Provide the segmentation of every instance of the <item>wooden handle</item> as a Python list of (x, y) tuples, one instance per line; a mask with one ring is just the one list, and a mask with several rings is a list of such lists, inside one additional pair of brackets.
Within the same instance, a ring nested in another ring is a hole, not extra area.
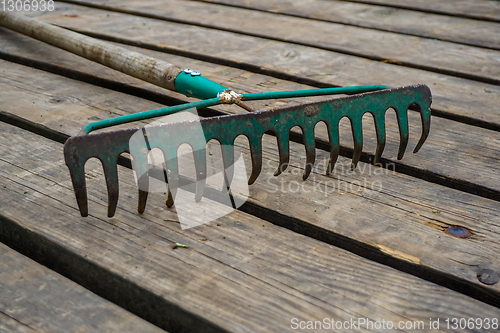
[(77, 33), (21, 15), (4, 12), (0, 12), (0, 25), (33, 38), (70, 52), (137, 78), (164, 88), (174, 91), (176, 91), (174, 83), (177, 76), (182, 70), (178, 67), (169, 63), (135, 52)]

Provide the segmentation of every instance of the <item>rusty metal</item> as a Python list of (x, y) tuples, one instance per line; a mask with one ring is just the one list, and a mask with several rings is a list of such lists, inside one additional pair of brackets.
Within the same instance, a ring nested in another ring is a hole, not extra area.
[(488, 285), (493, 285), (499, 282), (499, 278), (498, 274), (494, 271), (490, 269), (483, 269), (477, 273), (477, 279), (482, 283)]
[(377, 146), (374, 162), (379, 160), (385, 145), (385, 113), (390, 108), (396, 110), (400, 133), (400, 143), (398, 159), (402, 158), (408, 143), (408, 109), (413, 105), (420, 111), (422, 124), (422, 133), (414, 152), (418, 151), (427, 138), (430, 128), (430, 115), (431, 93), (426, 85), (415, 85), (366, 93), (335, 99), (284, 108), (234, 115), (228, 115), (187, 122), (165, 124), (147, 127), (148, 150), (130, 151), (129, 144), (133, 135), (142, 129), (137, 128), (71, 137), (64, 146), (65, 161), (70, 171), (81, 216), (88, 216), (88, 211), (84, 167), (85, 163), (89, 158), (96, 157), (102, 162), (108, 190), (108, 216), (114, 216), (118, 200), (117, 159), (122, 152), (129, 152), (133, 158), (133, 167), (138, 176), (139, 194), (138, 212), (142, 213), (145, 208), (148, 192), (140, 189), (148, 188), (149, 181), (147, 155), (151, 149), (158, 148), (163, 152), (168, 172), (169, 200), (173, 203), (179, 182), (179, 172), (177, 162), (177, 151), (180, 145), (187, 143), (192, 146), (197, 178), (195, 200), (201, 200), (205, 184), (206, 170), (206, 154), (205, 147), (194, 147), (192, 133), (193, 126), (201, 126), (205, 137), (205, 143), (212, 139), (218, 140), (222, 146), (223, 164), (226, 171), (226, 184), (230, 184), (232, 177), (231, 170), (234, 163), (234, 141), (237, 136), (244, 135), (249, 139), (252, 169), (248, 184), (253, 184), (262, 170), (262, 135), (269, 130), (277, 136), (280, 165), (274, 175), (277, 176), (285, 170), (289, 161), (289, 133), (292, 127), (299, 126), (303, 131), (306, 154), (306, 164), (303, 176), (304, 181), (308, 178), (315, 160), (315, 146), (314, 127), (319, 122), (323, 122), (327, 125), (331, 149), (328, 172), (332, 171), (339, 154), (339, 144), (338, 123), (345, 116), (351, 120), (354, 142), (354, 154), (352, 163), (355, 167), (362, 152), (362, 117), (367, 111), (374, 116), (377, 136)]
[(468, 238), (472, 235), (471, 231), (467, 228), (460, 226), (449, 226), (451, 227), (447, 227), (444, 231), (446, 231), (444, 232), (452, 236), (460, 238)]

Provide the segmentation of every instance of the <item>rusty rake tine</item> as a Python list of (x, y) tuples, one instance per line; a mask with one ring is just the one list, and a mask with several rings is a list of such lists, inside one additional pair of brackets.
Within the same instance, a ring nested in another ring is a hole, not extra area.
[(65, 144), (63, 151), (66, 164), (69, 170), (77, 203), (81, 216), (84, 217), (88, 216), (88, 203), (86, 187), (85, 170), (85, 164), (88, 158), (87, 156), (80, 156), (78, 153), (78, 139), (69, 138)]
[(279, 165), (277, 170), (275, 171), (274, 176), (277, 176), (284, 172), (287, 167), (289, 163), (289, 133), (288, 131), (285, 133), (277, 133), (276, 135), (278, 144), (279, 160)]
[(327, 168), (326, 173), (328, 176), (332, 172), (334, 168), (340, 153), (339, 138), (339, 134), (338, 121), (335, 122), (331, 124), (328, 124), (328, 131), (330, 146), (330, 157)]
[(233, 179), (234, 173), (234, 146), (231, 144), (222, 144), (221, 146), (222, 156), (224, 171), (223, 170), (225, 183), (227, 188), (230, 188)]
[(373, 162), (373, 164), (375, 164), (379, 163), (381, 157), (384, 149), (385, 148), (386, 138), (385, 116), (385, 112), (384, 112), (377, 116), (374, 115), (374, 120), (377, 139), (377, 145), (375, 154)]
[(172, 195), (170, 187), (170, 183), (168, 186), (168, 192), (167, 196), (166, 205), (169, 209), (170, 208), (174, 205), (174, 195)]
[[(169, 156), (164, 153), (165, 158), (166, 174), (168, 182), (168, 197), (166, 201), (166, 204), (169, 208), (173, 206), (175, 199), (178, 187), (179, 187), (179, 173), (178, 160), (176, 155), (172, 158), (168, 158)], [(175, 149), (175, 153), (177, 152)]]
[(196, 178), (197, 180), (196, 184), (196, 188), (195, 201), (199, 202), (202, 198), (206, 182), (207, 172), (206, 149), (201, 149), (197, 150), (193, 150), (193, 157), (195, 165)]
[(138, 184), (139, 188), (138, 193), (138, 206), (137, 210), (140, 214), (144, 213), (147, 201), (149, 191), (145, 190), (142, 189), (149, 188), (149, 177), (146, 175), (141, 176), (143, 177), (138, 178)]
[(306, 180), (310, 174), (315, 161), (315, 147), (314, 126), (304, 128), (303, 133), (304, 141), (304, 145), (306, 153), (306, 163), (303, 175), (303, 180)]
[(400, 144), (398, 152), (397, 159), (400, 160), (403, 158), (406, 148), (408, 144), (409, 137), (408, 136), (408, 109), (399, 107), (397, 108), (396, 109), (396, 113), (398, 118), (398, 122), (400, 138)]
[(252, 171), (250, 176), (248, 182), (249, 185), (253, 184), (259, 175), (261, 171), (262, 167), (262, 141), (261, 143), (262, 138), (260, 137), (255, 140), (251, 141), (250, 146), (250, 150), (252, 162)]
[(146, 191), (139, 190), (138, 208), (137, 209), (140, 214), (144, 213), (147, 201), (148, 196), (148, 192)]
[(103, 167), (108, 193), (108, 217), (113, 217), (116, 211), (118, 201), (119, 193), (118, 173), (117, 164), (117, 157), (112, 160), (109, 160), (103, 163)]
[[(352, 169), (356, 168), (362, 153), (363, 142), (362, 119), (363, 118), (350, 118), (351, 124), (351, 128), (353, 136), (354, 146), (353, 159), (352, 157), (351, 167)], [(359, 126), (356, 125), (358, 122)]]
[(430, 108), (423, 108), (419, 105), (421, 115), (422, 125), (422, 134), (419, 140), (419, 141), (414, 149), (413, 153), (417, 153), (420, 149), (426, 140), (429, 134), (430, 130), (430, 122), (431, 112)]
[(129, 139), (129, 147), (132, 165), (137, 177), (138, 193), (138, 205), (137, 210), (141, 215), (145, 210), (149, 189), (149, 175), (148, 177), (149, 166), (147, 160), (148, 153), (151, 149), (148, 142), (146, 130), (144, 128), (140, 131), (138, 131)]
[(76, 198), (80, 213), (82, 217), (88, 217), (88, 204), (86, 186), (86, 182), (84, 169), (84, 165), (80, 165), (73, 167), (68, 165)]

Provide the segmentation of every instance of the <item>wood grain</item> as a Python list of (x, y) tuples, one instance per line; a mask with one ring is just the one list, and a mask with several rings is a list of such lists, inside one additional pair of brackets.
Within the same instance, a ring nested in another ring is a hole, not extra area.
[(467, 17), (490, 21), (500, 22), (500, 6), (497, 1), (493, 1), (475, 0), (471, 1), (467, 0), (440, 0), (431, 2), (424, 0), (418, 0), (414, 1), (410, 0), (347, 0), (345, 1), (353, 2), (375, 4), (392, 7), (405, 8), (427, 12), (439, 13), (446, 15), (455, 15), (461, 17)]
[[(440, 74), (383, 63), (314, 48), (268, 40), (221, 31), (185, 25), (70, 5), (60, 5), (62, 13), (56, 12), (35, 15), (41, 19), (83, 31), (102, 34), (108, 37), (171, 53), (176, 52), (185, 53), (192, 57), (210, 58), (222, 64), (229, 64), (242, 68), (283, 77), (308, 80), (312, 79), (319, 83), (343, 86), (369, 84), (385, 84), (391, 86), (400, 86), (418, 83), (425, 83), (431, 87), (433, 94), (433, 109), (440, 114), (482, 124), (488, 128), (500, 129), (500, 119), (497, 111), (500, 104), (500, 90), (498, 86), (463, 79)], [(179, 36), (191, 36), (183, 39)]]
[[(158, 19), (205, 27), (268, 39), (312, 47), (374, 60), (399, 64), (410, 67), (477, 80), (498, 85), (500, 73), (497, 55), (499, 50), (491, 50), (430, 39), (392, 33), (334, 23), (281, 15), (213, 4), (176, 0), (162, 1), (158, 0), (136, 1), (107, 1), (105, 6), (101, 6), (101, 1), (93, 0), (74, 0), (73, 3), (95, 5), (103, 9), (150, 17)], [(480, 34), (490, 34), (497, 44), (495, 48), (500, 49), (500, 24), (493, 24), (489, 29), (481, 29)]]
[(323, 1), (319, 0), (299, 1), (274, 0), (270, 1), (259, 0), (255, 1), (243, 0), (191, 0), (195, 1), (219, 4), (300, 17), (368, 28), (442, 40), (476, 46), (499, 49), (500, 41), (494, 31), (500, 28), (497, 23), (474, 20), (396, 8), (343, 1)]
[(92, 293), (75, 283), (22, 255), (0, 243), (0, 297), (2, 301), (0, 305), (0, 331), (11, 332), (141, 332), (165, 332), (157, 327), (135, 316), (114, 304)]

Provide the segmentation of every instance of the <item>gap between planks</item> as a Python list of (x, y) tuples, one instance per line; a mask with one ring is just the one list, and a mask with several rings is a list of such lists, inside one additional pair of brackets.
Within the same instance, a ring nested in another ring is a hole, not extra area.
[(458, 17), (482, 20), (485, 21), (500, 22), (500, 14), (498, 11), (500, 8), (496, 0), (491, 1), (477, 0), (472, 1), (468, 0), (440, 0), (430, 2), (426, 0), (342, 0), (337, 1), (341, 1), (366, 4), (383, 6), (393, 8), (398, 8), (424, 12), (425, 13), (432, 13)]
[(245, 0), (189, 0), (198, 2), (214, 4), (301, 18), (341, 24), (418, 37), (422, 37), (490, 49), (500, 49), (500, 40), (493, 34), (484, 34), (484, 31), (494, 31), (500, 27), (493, 23), (434, 14), (417, 12), (405, 9), (387, 8), (383, 6), (337, 1), (327, 1), (316, 0), (304, 2), (288, 2), (284, 0), (278, 0), (270, 1), (260, 0), (249, 2)]

